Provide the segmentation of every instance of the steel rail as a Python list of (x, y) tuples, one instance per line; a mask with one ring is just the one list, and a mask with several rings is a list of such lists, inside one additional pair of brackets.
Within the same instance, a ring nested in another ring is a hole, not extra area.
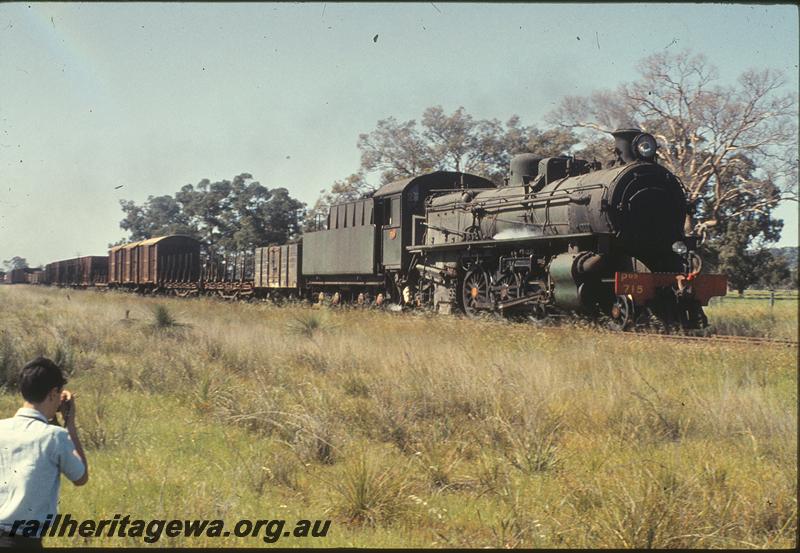
[(697, 336), (674, 334), (661, 334), (644, 332), (642, 333), (631, 333), (626, 335), (648, 338), (656, 338), (668, 340), (702, 343), (716, 342), (717, 343), (748, 344), (757, 345), (762, 344), (798, 348), (798, 342), (793, 340), (746, 336), (726, 335)]

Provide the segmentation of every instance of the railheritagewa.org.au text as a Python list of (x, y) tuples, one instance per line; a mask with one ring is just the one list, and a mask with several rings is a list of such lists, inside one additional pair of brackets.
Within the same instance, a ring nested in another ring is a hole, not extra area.
[(292, 523), (281, 519), (240, 520), (231, 526), (226, 525), (224, 521), (217, 519), (213, 520), (155, 519), (150, 520), (134, 519), (129, 515), (116, 515), (111, 519), (95, 520), (91, 519), (79, 520), (74, 519), (69, 514), (49, 516), (43, 521), (35, 520), (15, 520), (9, 533), (10, 536), (30, 537), (73, 537), (94, 538), (103, 537), (140, 538), (147, 543), (155, 543), (165, 536), (169, 538), (188, 537), (223, 537), (256, 538), (272, 544), (282, 538), (325, 538), (330, 528), (331, 520), (299, 520)]

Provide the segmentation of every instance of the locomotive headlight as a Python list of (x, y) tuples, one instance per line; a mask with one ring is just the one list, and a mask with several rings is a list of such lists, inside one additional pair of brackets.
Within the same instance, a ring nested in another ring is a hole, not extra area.
[(679, 255), (683, 255), (687, 253), (688, 249), (686, 244), (682, 241), (675, 241), (677, 242), (673, 243), (672, 248), (673, 252)]
[(657, 143), (655, 139), (652, 135), (645, 133), (641, 133), (634, 138), (632, 145), (637, 157), (648, 160), (653, 158), (655, 155), (657, 147)]

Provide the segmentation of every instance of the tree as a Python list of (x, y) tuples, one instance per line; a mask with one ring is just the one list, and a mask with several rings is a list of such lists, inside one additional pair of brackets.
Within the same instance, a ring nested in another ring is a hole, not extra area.
[(774, 255), (769, 249), (766, 253), (768, 257), (765, 264), (761, 268), (759, 272), (760, 276), (756, 284), (763, 289), (773, 289), (791, 286), (791, 281), (792, 273), (789, 265), (785, 259), (779, 256)]
[[(747, 70), (740, 76), (736, 85), (717, 85), (717, 69), (702, 56), (685, 51), (677, 54), (657, 53), (642, 60), (638, 67), (640, 80), (622, 84), (614, 91), (597, 91), (585, 97), (566, 97), (548, 119), (563, 128), (580, 132), (584, 139), (622, 127), (635, 126), (653, 134), (660, 143), (659, 158), (661, 163), (680, 178), (686, 188), (690, 207), (686, 231), (706, 229), (721, 223), (723, 215), (731, 218), (744, 217), (751, 213), (769, 213), (781, 200), (797, 198), (797, 156), (796, 93), (783, 91), (786, 83), (782, 73), (771, 69)], [(744, 195), (754, 201), (743, 202)]]
[(330, 190), (324, 189), (320, 190), (320, 195), (311, 209), (307, 212), (304, 224), (304, 231), (316, 230), (319, 225), (319, 221), (327, 216), (329, 207), (334, 204), (356, 200), (374, 193), (375, 189), (367, 183), (362, 172), (352, 174), (344, 179), (335, 181)]
[[(798, 289), (798, 246), (792, 246), (790, 247), (784, 247), (770, 248), (769, 250), (776, 261), (776, 265), (786, 267), (786, 272), (779, 268), (769, 267), (764, 276), (765, 282), (765, 286), (771, 286), (788, 289)], [(785, 278), (777, 278), (781, 276)]]
[(378, 188), (367, 183), (367, 174), (378, 172), (380, 185), (437, 170), (463, 171), (483, 175), (500, 185), (507, 174), (511, 158), (515, 153), (534, 152), (546, 157), (567, 154), (578, 140), (572, 131), (559, 128), (542, 131), (536, 127), (522, 125), (519, 116), (514, 115), (503, 125), (498, 119), (476, 120), (461, 106), (448, 116), (440, 105), (428, 108), (423, 112), (419, 128), (415, 119), (399, 122), (393, 117), (379, 120), (374, 130), (359, 135), (357, 145), (361, 153), (360, 169), (344, 179), (335, 181), (331, 188), (321, 190), (318, 200), (308, 212), (304, 226), (305, 230), (315, 230), (318, 218), (325, 216), (330, 205), (353, 200), (373, 192)]
[(574, 131), (556, 127), (544, 131), (533, 125), (525, 126), (521, 124), (519, 116), (513, 115), (506, 123), (502, 134), (494, 145), (493, 164), (488, 174), (498, 183), (502, 182), (502, 177), (507, 175), (511, 159), (515, 154), (530, 152), (545, 157), (558, 156), (572, 154), (583, 155), (581, 151), (576, 151), (579, 141)]
[(250, 212), (249, 219), (243, 217), (242, 220), (253, 229), (253, 239), (241, 243), (282, 244), (299, 236), (301, 229), (300, 223), (305, 211), (305, 204), (291, 197), (286, 188), (271, 189), (271, 196), (265, 204), (260, 212)]
[(732, 288), (742, 294), (744, 290), (759, 282), (772, 270), (776, 269), (774, 257), (766, 248), (766, 244), (778, 240), (783, 225), (782, 221), (772, 219), (769, 214), (752, 211), (743, 214), (736, 218), (721, 217), (721, 222), (713, 235), (702, 247), (701, 255), (713, 270), (726, 274)]
[(10, 259), (2, 261), (7, 271), (10, 271), (20, 269), (24, 269), (30, 267), (26, 259), (18, 256), (15, 256)]
[(131, 241), (143, 240), (151, 237), (172, 234), (186, 234), (199, 238), (196, 229), (190, 225), (187, 217), (183, 212), (181, 204), (171, 196), (165, 195), (155, 197), (149, 195), (144, 205), (140, 206), (129, 200), (120, 200), (120, 204), (125, 217), (120, 223), (121, 228), (129, 232)]
[(359, 135), (357, 145), (361, 152), (361, 167), (368, 171), (381, 170), (381, 183), (390, 182), (397, 179), (431, 171), (435, 165), (435, 160), (429, 146), (416, 128), (416, 123), (413, 119), (400, 124), (392, 117), (378, 121), (376, 129), (369, 133)]
[(716, 256), (716, 270), (727, 275), (730, 287), (742, 295), (744, 290), (758, 282), (762, 275), (763, 267), (770, 261), (771, 256), (767, 250), (762, 248), (752, 249), (747, 249), (747, 235), (742, 235), (742, 239), (736, 240), (736, 234), (727, 234), (725, 240)]
[(736, 248), (738, 244), (734, 243), (721, 250), (719, 269), (727, 276), (731, 288), (737, 291), (742, 296), (745, 290), (754, 286), (764, 289), (773, 289), (784, 286), (791, 286), (791, 271), (785, 260), (772, 254), (767, 248), (749, 249)]
[(559, 128), (543, 131), (533, 126), (521, 125), (519, 116), (514, 115), (504, 125), (496, 119), (476, 120), (461, 107), (448, 116), (441, 106), (433, 106), (423, 112), (420, 130), (414, 120), (399, 123), (392, 117), (379, 121), (373, 131), (360, 135), (357, 144), (361, 152), (361, 173), (380, 171), (381, 184), (435, 170), (448, 170), (469, 172), (484, 175), (500, 183), (507, 173), (510, 159), (515, 153), (534, 152), (545, 156), (566, 154), (578, 141), (572, 131)]
[(172, 196), (149, 197), (142, 207), (124, 199), (121, 204), (126, 216), (119, 225), (131, 233), (132, 241), (165, 234), (181, 233), (193, 236), (201, 240), (212, 253), (223, 254), (242, 251), (250, 251), (257, 247), (275, 243), (283, 243), (297, 236), (305, 204), (291, 197), (285, 188), (268, 189), (255, 180), (246, 172), (231, 179), (213, 182), (205, 178), (195, 185), (187, 184)]

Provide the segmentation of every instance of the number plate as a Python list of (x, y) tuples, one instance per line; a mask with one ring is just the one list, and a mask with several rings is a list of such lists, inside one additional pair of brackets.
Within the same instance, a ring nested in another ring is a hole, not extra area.
[[(615, 276), (615, 295), (630, 295), (636, 304), (644, 304), (655, 297), (656, 290), (663, 288), (671, 288), (677, 285), (678, 274), (668, 273), (639, 273), (617, 272)], [(685, 281), (687, 286), (691, 286), (691, 294), (703, 305), (707, 305), (710, 298), (716, 296), (725, 296), (727, 291), (727, 279), (725, 275), (713, 274), (700, 274), (690, 281)]]

